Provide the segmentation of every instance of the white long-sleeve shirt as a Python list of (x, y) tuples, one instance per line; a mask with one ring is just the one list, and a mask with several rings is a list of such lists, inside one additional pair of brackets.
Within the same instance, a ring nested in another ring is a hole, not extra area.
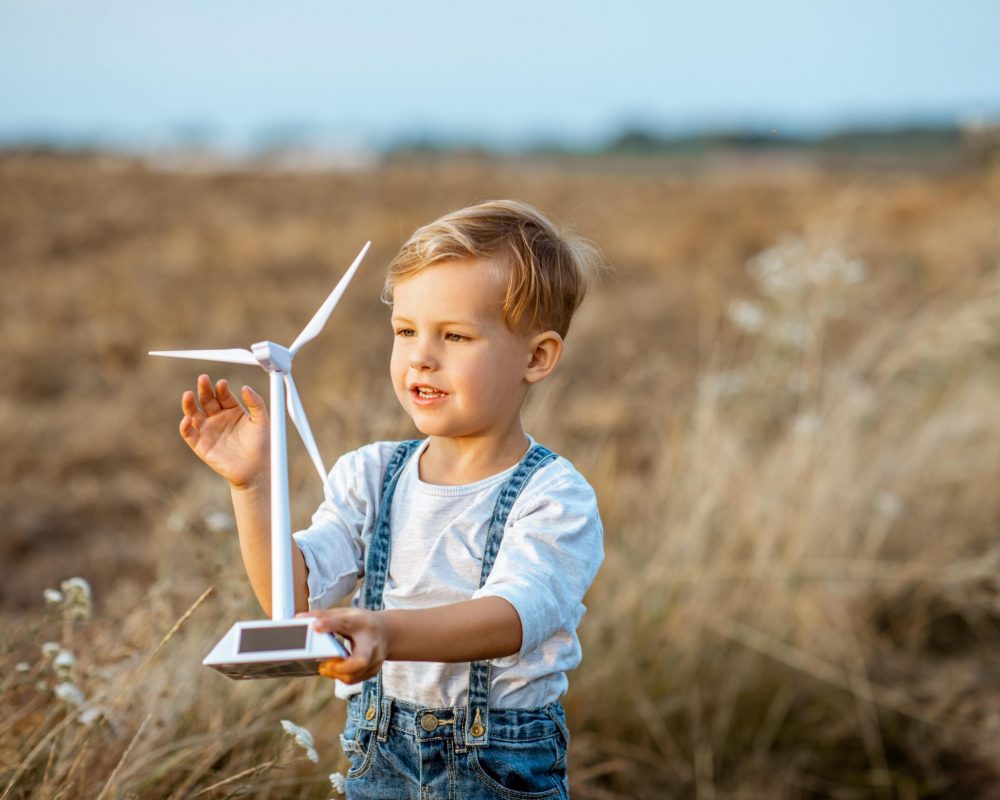
[[(459, 486), (435, 485), (420, 480), (418, 462), (427, 440), (408, 459), (396, 487), (390, 511), (391, 553), (383, 597), (384, 609), (428, 608), (486, 596), (501, 596), (515, 607), (522, 625), (522, 647), (517, 654), (492, 660), (490, 705), (497, 708), (535, 708), (556, 700), (567, 690), (567, 673), (580, 663), (581, 651), (576, 629), (585, 611), (582, 599), (603, 560), (603, 532), (594, 491), (569, 461), (559, 456), (538, 467), (512, 506), (494, 566), (482, 589), (479, 585), (489, 521), (501, 487), (515, 467), (476, 482)], [(374, 529), (384, 471), (398, 442), (376, 442), (342, 456), (330, 472), (333, 494), (319, 506), (308, 529), (293, 534), (308, 567), (309, 609), (328, 608), (354, 590), (353, 605), (363, 606), (363, 593), (357, 582), (363, 576), (367, 547)], [(467, 704), (469, 663), (386, 661), (383, 666), (383, 692), (389, 696), (428, 707), (448, 707)], [(337, 695), (347, 697), (360, 691), (361, 684), (337, 684)]]

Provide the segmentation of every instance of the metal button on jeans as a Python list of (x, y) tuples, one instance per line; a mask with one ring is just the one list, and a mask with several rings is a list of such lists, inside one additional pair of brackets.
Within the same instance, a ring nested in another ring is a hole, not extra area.
[(425, 731), (430, 732), (436, 729), (440, 723), (434, 714), (429, 712), (421, 715), (420, 725)]
[(480, 709), (477, 708), (472, 726), (471, 725), (470, 732), (473, 737), (480, 738), (485, 732), (485, 728), (482, 724)]
[(370, 721), (374, 719), (376, 715), (376, 710), (373, 706), (368, 708), (365, 715), (366, 720)]

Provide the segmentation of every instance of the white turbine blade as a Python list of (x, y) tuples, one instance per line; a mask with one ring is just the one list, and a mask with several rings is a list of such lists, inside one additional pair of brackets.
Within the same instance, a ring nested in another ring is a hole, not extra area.
[(320, 333), (351, 280), (361, 261), (371, 245), (371, 241), (368, 241), (343, 276), (331, 293), (307, 325), (292, 344), (289, 349), (293, 355), (306, 343), (314, 338)]
[(327, 472), (323, 463), (316, 443), (312, 433), (291, 374), (285, 373), (284, 378), (286, 388), (288, 412), (324, 484), (325, 494), (329, 500), (333, 495)]
[(188, 350), (168, 351), (149, 351), (149, 355), (214, 361), (254, 365), (259, 365), (252, 352), (245, 349), (234, 348), (229, 349)]

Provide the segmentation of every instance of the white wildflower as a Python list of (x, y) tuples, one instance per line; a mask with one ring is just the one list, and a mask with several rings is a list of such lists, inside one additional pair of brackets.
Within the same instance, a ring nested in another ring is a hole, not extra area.
[(27, 662), (18, 662), (15, 667), (15, 671), (20, 672), (27, 672), (31, 670), (31, 664)]
[(43, 594), (45, 601), (48, 605), (56, 605), (62, 603), (64, 599), (64, 596), (58, 589), (48, 588), (44, 590)]
[(856, 258), (851, 258), (838, 248), (834, 247), (827, 248), (818, 253), (797, 235), (783, 236), (776, 245), (759, 253), (747, 261), (747, 271), (765, 295), (785, 304), (803, 297), (810, 287), (844, 287), (859, 283), (865, 279), (868, 271), (864, 262)]
[(207, 527), (212, 531), (216, 533), (221, 533), (232, 530), (235, 525), (233, 517), (228, 513), (221, 511), (214, 511), (207, 514), (204, 521)]
[(68, 704), (77, 706), (81, 705), (85, 702), (85, 698), (83, 694), (72, 682), (65, 681), (58, 684), (54, 690), (57, 697)]
[(89, 584), (84, 578), (74, 577), (62, 582), (61, 587), (65, 597), (66, 607), (71, 618), (80, 619), (86, 619), (90, 617), (91, 603), (91, 589)]
[(89, 726), (96, 722), (106, 714), (100, 706), (89, 706), (80, 713), (77, 718), (78, 722), (86, 726)]
[(44, 680), (37, 680), (35, 686), (38, 691), (43, 692), (48, 689), (48, 683)]
[(42, 655), (48, 658), (54, 658), (62, 649), (61, 645), (57, 642), (50, 641), (43, 644), (41, 648)]
[(53, 661), (53, 668), (57, 675), (63, 679), (67, 679), (71, 673), (72, 669), (75, 664), (75, 658), (72, 652), (65, 649), (61, 649)]
[(726, 315), (735, 327), (747, 333), (757, 333), (763, 328), (766, 321), (766, 315), (764, 309), (757, 303), (751, 300), (740, 298), (734, 298), (727, 304)]
[(91, 597), (91, 589), (89, 583), (84, 579), (80, 577), (74, 577), (62, 582), (61, 587), (70, 602), (78, 602), (82, 600), (90, 601)]
[(330, 774), (329, 778), (333, 791), (342, 795), (346, 793), (346, 784), (345, 777), (339, 772)]
[(768, 296), (779, 300), (800, 294), (808, 280), (802, 271), (802, 266), (808, 259), (804, 242), (796, 236), (785, 236), (773, 247), (763, 251), (750, 259), (747, 265), (748, 272), (758, 285), (761, 291)]
[(281, 724), (285, 731), (294, 738), (297, 744), (305, 750), (308, 758), (315, 763), (318, 763), (318, 755), (314, 747), (314, 743), (312, 735), (308, 730), (297, 725), (288, 720), (282, 720)]

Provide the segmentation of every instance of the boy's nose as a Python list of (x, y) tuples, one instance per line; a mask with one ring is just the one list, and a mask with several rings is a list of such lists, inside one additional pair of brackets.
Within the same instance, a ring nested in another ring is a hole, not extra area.
[(431, 351), (426, 348), (415, 348), (411, 351), (409, 362), (411, 368), (418, 369), (431, 369), (435, 367), (437, 363), (436, 359)]

